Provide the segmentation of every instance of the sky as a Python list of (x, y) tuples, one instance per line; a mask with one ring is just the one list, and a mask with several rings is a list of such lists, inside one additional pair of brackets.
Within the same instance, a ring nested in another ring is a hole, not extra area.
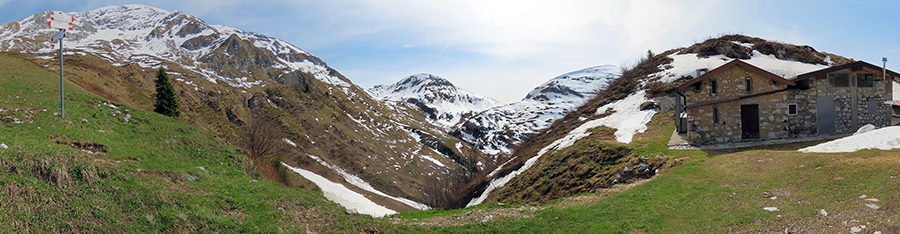
[(491, 97), (503, 102), (519, 101), (535, 87), (561, 74), (599, 65), (632, 65), (649, 50), (656, 53), (687, 46), (710, 38), (736, 33), (799, 45), (809, 45), (819, 50), (879, 65), (882, 57), (888, 57), (888, 69), (900, 72), (900, 18), (896, 17), (900, 1), (813, 1), (641, 0), (518, 0), (514, 1), (498, 0), (327, 0), (263, 1), (235, 0), (135, 0), (131, 1), (107, 0), (67, 1), (51, 0), (0, 0), (0, 22), (15, 21), (46, 10), (82, 12), (106, 6), (142, 4), (170, 11), (178, 10), (198, 17), (210, 24), (230, 26), (263, 34), (287, 41), (317, 56), (361, 87), (368, 88), (378, 84), (391, 84), (413, 74), (428, 73), (446, 78), (460, 88)]

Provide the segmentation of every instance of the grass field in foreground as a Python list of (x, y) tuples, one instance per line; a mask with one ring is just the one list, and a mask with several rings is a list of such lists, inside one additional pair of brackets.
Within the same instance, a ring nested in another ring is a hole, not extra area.
[[(526, 219), (505, 218), (493, 221), (450, 227), (432, 227), (406, 226), (394, 228), (411, 229), (415, 232), (474, 233), (488, 232), (511, 233), (760, 233), (789, 231), (793, 233), (847, 233), (853, 228), (859, 228), (867, 232), (900, 233), (900, 151), (867, 150), (851, 153), (802, 153), (794, 151), (805, 144), (769, 147), (779, 150), (755, 150), (722, 154), (715, 152), (709, 153), (697, 150), (670, 150), (663, 147), (668, 138), (660, 135), (672, 132), (672, 127), (654, 120), (650, 125), (650, 133), (639, 137), (631, 145), (646, 155), (664, 154), (673, 157), (691, 157), (681, 165), (672, 168), (648, 183), (583, 206), (564, 206), (554, 203), (534, 212), (534, 218)], [(426, 213), (402, 213), (397, 216), (423, 219), (437, 215), (457, 215), (485, 207)], [(765, 207), (777, 207), (778, 211), (765, 211)], [(878, 209), (870, 208), (867, 204), (878, 205)], [(656, 116), (663, 119), (667, 116)]]

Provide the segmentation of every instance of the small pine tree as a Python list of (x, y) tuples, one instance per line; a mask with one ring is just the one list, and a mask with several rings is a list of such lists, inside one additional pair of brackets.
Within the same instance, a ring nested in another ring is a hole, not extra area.
[(178, 109), (178, 104), (173, 86), (170, 82), (167, 74), (164, 68), (160, 67), (158, 71), (156, 83), (156, 97), (155, 112), (166, 115), (172, 117), (177, 117), (181, 115)]

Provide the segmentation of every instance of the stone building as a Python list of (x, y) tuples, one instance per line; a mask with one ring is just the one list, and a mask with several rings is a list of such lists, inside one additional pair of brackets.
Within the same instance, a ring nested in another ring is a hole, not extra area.
[(897, 73), (888, 70), (885, 80), (880, 67), (860, 61), (810, 72), (787, 79), (740, 60), (734, 60), (690, 80), (677, 88), (679, 95), (677, 105), (676, 124), (680, 132), (687, 132), (689, 143), (698, 145), (808, 137), (828, 135), (840, 136), (854, 133), (860, 127), (867, 124), (883, 127), (891, 124), (892, 114), (891, 106), (885, 103), (892, 98), (891, 81), (897, 78)]

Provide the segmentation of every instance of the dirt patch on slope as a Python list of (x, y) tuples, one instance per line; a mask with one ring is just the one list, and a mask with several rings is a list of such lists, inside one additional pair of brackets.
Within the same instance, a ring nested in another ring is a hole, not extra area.
[(73, 148), (85, 151), (92, 153), (107, 153), (108, 151), (106, 146), (102, 144), (89, 142), (69, 141), (60, 140), (56, 140), (55, 143), (69, 146)]

